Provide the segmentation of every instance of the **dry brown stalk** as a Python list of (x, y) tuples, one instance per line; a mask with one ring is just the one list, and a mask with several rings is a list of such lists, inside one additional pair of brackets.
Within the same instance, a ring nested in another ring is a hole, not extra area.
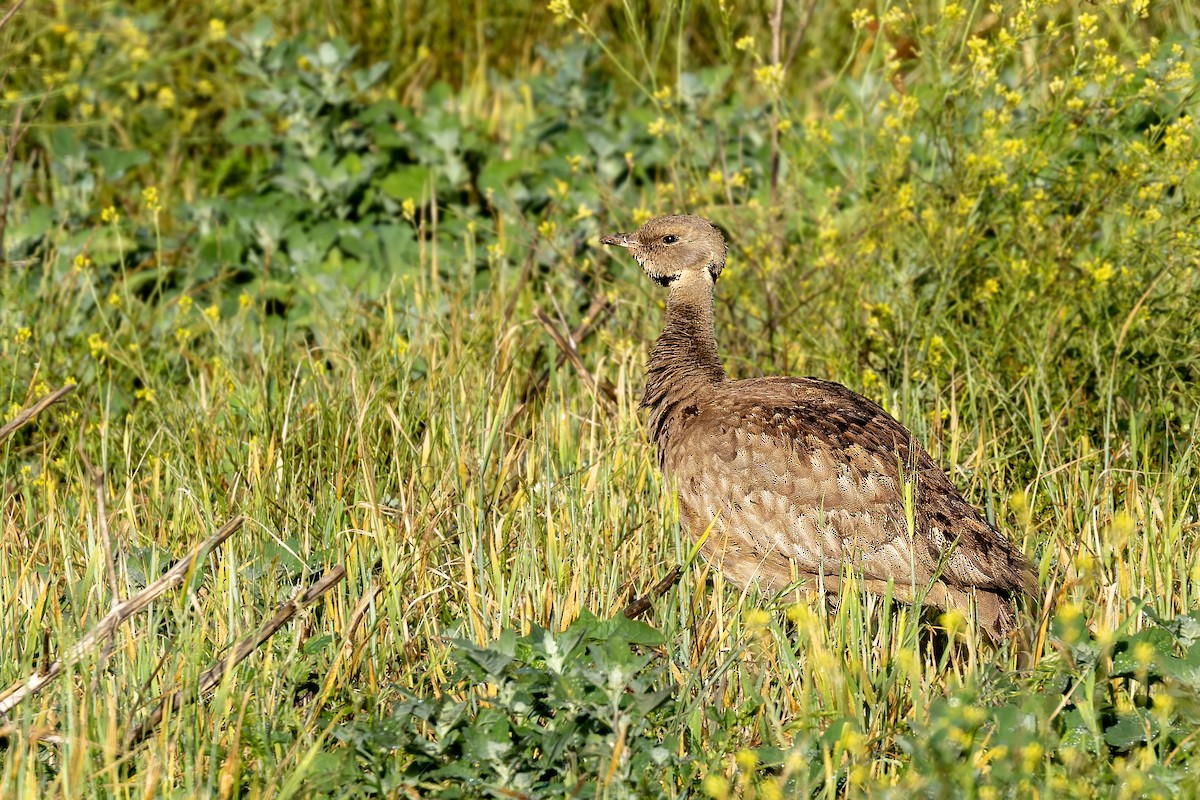
[(661, 597), (680, 580), (681, 570), (680, 566), (675, 566), (656, 584), (651, 588), (649, 592), (641, 597), (635, 598), (625, 607), (622, 613), (629, 619), (636, 619), (648, 611), (655, 600)]
[(256, 632), (240, 641), (229, 656), (216, 663), (200, 676), (195, 689), (180, 689), (161, 701), (145, 720), (132, 729), (126, 740), (126, 747), (135, 746), (146, 739), (160, 723), (169, 706), (171, 713), (178, 712), (189, 697), (199, 696), (215, 687), (221, 680), (226, 671), (238, 665), (282, 627), (299, 611), (324, 595), (346, 577), (344, 566), (337, 565), (325, 573), (322, 578), (306, 590), (298, 593), (279, 607), (274, 616)]
[(610, 407), (615, 406), (616, 402), (616, 394), (615, 389), (606, 379), (598, 384), (585, 365), (572, 339), (562, 333), (558, 327), (545, 311), (538, 307), (534, 311), (534, 316), (588, 387)]
[[(527, 383), (522, 393), (521, 399), (510, 414), (505, 423), (504, 430), (511, 432), (514, 425), (532, 406), (545, 391), (549, 383), (551, 369), (545, 368), (536, 379)], [(613, 304), (599, 295), (595, 295), (591, 304), (579, 326), (571, 333), (570, 340), (577, 343), (582, 342), (599, 329), (600, 323), (612, 313)], [(565, 352), (560, 352), (555, 362), (555, 369), (559, 368), (565, 363), (567, 356)]]
[(23, 6), (27, 0), (18, 0), (5, 14), (3, 18), (0, 18), (0, 30), (4, 29), (15, 15)]
[(62, 657), (31, 675), (15, 683), (0, 693), (0, 728), (6, 721), (5, 714), (30, 697), (38, 693), (67, 667), (76, 663), (110, 637), (119, 626), (169, 590), (182, 584), (199, 558), (218, 547), (244, 525), (245, 516), (238, 516), (230, 521), (218, 531), (195, 548), (157, 580), (126, 601), (112, 608), (102, 620), (66, 651)]
[(76, 384), (67, 384), (42, 398), (32, 406), (19, 412), (12, 420), (0, 427), (0, 442), (2, 442), (48, 407), (57, 402), (76, 388)]

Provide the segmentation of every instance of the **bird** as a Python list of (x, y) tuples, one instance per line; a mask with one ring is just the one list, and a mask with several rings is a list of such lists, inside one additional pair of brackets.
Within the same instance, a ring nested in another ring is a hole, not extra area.
[(773, 376), (730, 380), (719, 357), (714, 325), (714, 289), (726, 262), (726, 242), (721, 230), (704, 218), (686, 214), (651, 218), (634, 232), (602, 236), (601, 243), (626, 248), (649, 278), (668, 290), (665, 324), (648, 357), (641, 408), (648, 410), (647, 433), (656, 446), (659, 469), (675, 484), (681, 528), (701, 544), (700, 554), (732, 582), (745, 589), (755, 582), (764, 594), (818, 590), (835, 601), (848, 578), (859, 583), (866, 591), (945, 610), (974, 611), (981, 630), (996, 643), (1018, 630), (1017, 599), (1036, 593), (1037, 576), (1027, 556), (979, 514), (909, 431), (878, 404), (840, 384), (812, 377)]

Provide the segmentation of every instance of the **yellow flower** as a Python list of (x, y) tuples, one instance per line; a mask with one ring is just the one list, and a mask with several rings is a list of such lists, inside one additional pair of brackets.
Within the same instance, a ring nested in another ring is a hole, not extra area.
[(648, 133), (655, 138), (662, 138), (668, 132), (668, 124), (665, 118), (659, 117), (648, 126)]
[(735, 761), (739, 769), (744, 772), (751, 772), (758, 766), (758, 755), (749, 749), (742, 749), (737, 752), (735, 756)]
[(152, 186), (144, 188), (142, 193), (146, 209), (153, 214), (157, 214), (161, 211), (162, 207), (156, 187)]
[(28, 342), (32, 336), (32, 332), (30, 328), (25, 326), (18, 329), (16, 333), (15, 340), (18, 345)]
[(653, 96), (655, 100), (661, 103), (669, 100), (672, 94), (672, 89), (668, 86), (664, 86), (655, 92)]
[(653, 217), (653, 212), (643, 206), (633, 209), (632, 215), (634, 224), (639, 227)]
[(539, 233), (545, 238), (549, 238), (553, 236), (557, 229), (556, 222), (549, 220), (545, 220), (539, 224), (538, 229)]
[(107, 224), (115, 224), (119, 222), (120, 217), (114, 206), (110, 205), (103, 209), (101, 213), (101, 221)]
[(402, 201), (401, 210), (404, 218), (411, 222), (415, 221), (416, 206), (414, 200), (411, 198), (407, 198)]
[(569, 0), (551, 0), (548, 4), (548, 9), (554, 16), (557, 22), (562, 23), (571, 19), (575, 15)]
[(781, 64), (770, 64), (757, 68), (754, 72), (755, 81), (768, 92), (774, 94), (778, 92), (782, 87), (785, 75), (784, 69)]
[(928, 361), (931, 367), (936, 367), (940, 365), (943, 359), (945, 348), (944, 338), (939, 335), (935, 335), (929, 340), (928, 355)]
[(1111, 261), (1102, 261), (1095, 259), (1085, 264), (1085, 267), (1093, 279), (1096, 286), (1102, 286), (1111, 280), (1115, 274), (1115, 267)]
[(243, 291), (239, 296), (239, 306), (241, 309), (245, 309), (249, 308), (252, 302), (252, 299), (248, 292)]
[(140, 400), (142, 400), (150, 404), (154, 404), (156, 401), (156, 392), (150, 388), (143, 387), (135, 392), (135, 397)]
[(100, 333), (91, 333), (88, 338), (88, 346), (92, 358), (101, 361), (105, 359), (109, 351), (109, 346)]
[(868, 10), (864, 8), (860, 8), (853, 11), (851, 17), (852, 26), (857, 30), (861, 29), (871, 24), (875, 21), (874, 15)]
[(183, 345), (187, 343), (191, 336), (191, 331), (186, 327), (180, 326), (175, 333), (175, 339), (178, 344)]
[(221, 18), (213, 18), (209, 20), (209, 34), (210, 38), (217, 40), (226, 38), (227, 33), (226, 24)]
[(218, 322), (220, 318), (220, 312), (219, 308), (216, 304), (212, 304), (204, 309), (203, 312), (204, 316), (213, 322)]
[(178, 301), (178, 306), (181, 314), (187, 314), (192, 307), (194, 302), (192, 298), (187, 295), (182, 295)]
[(117, 292), (114, 291), (110, 293), (107, 299), (107, 305), (114, 307), (119, 307), (121, 304), (121, 298)]
[(738, 39), (735, 43), (735, 48), (740, 51), (746, 51), (751, 50), (754, 46), (754, 36), (747, 35)]
[(730, 784), (728, 780), (722, 776), (715, 774), (710, 774), (703, 779), (702, 787), (704, 792), (709, 796), (719, 800), (723, 800), (730, 796)]
[(171, 88), (165, 86), (158, 90), (156, 97), (156, 102), (159, 108), (163, 110), (169, 110), (175, 107), (176, 103), (176, 98), (175, 94)]
[(765, 610), (760, 608), (754, 609), (746, 613), (745, 620), (746, 626), (752, 629), (762, 630), (770, 623), (770, 614)]
[(593, 216), (593, 212), (590, 207), (583, 203), (580, 203), (577, 211), (573, 218), (573, 221), (581, 221)]
[(966, 620), (962, 612), (957, 609), (953, 609), (940, 615), (939, 622), (942, 628), (949, 634), (953, 635), (966, 630)]

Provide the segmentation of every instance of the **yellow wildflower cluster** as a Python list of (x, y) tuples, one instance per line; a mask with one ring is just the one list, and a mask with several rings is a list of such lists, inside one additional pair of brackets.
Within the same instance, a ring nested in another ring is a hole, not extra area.
[(858, 8), (853, 11), (851, 15), (851, 22), (855, 30), (860, 30), (869, 26), (875, 22), (875, 17), (867, 8)]
[(551, 0), (548, 4), (548, 9), (550, 12), (560, 24), (573, 19), (574, 15), (574, 11), (569, 0)]
[(781, 90), (784, 82), (785, 74), (785, 70), (781, 64), (768, 64), (755, 69), (754, 76), (756, 83), (771, 95), (777, 95)]
[(87, 341), (91, 357), (98, 361), (102, 361), (107, 358), (109, 351), (109, 346), (107, 342), (100, 333), (91, 333)]
[(145, 206), (150, 213), (156, 215), (162, 210), (162, 206), (157, 189), (155, 186), (150, 186), (143, 189), (142, 194)]

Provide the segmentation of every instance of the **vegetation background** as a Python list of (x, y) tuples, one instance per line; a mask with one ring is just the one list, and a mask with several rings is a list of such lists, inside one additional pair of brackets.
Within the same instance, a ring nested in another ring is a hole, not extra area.
[[(1184, 0), (850, 2), (846, 0), (435, 2), (393, 0), (173, 3), (60, 0), (19, 6), (0, 29), (3, 122), (0, 414), (6, 421), (63, 384), (79, 389), (0, 443), (0, 688), (19, 681), (65, 651), (111, 609), (237, 513), (249, 522), (187, 580), (43, 691), (0, 718), (0, 796), (865, 796), (1195, 796), (1200, 740), (1200, 459), (1194, 442), (1200, 415), (1200, 154), (1195, 73), (1200, 11)], [(1036, 561), (1045, 598), (1029, 610), (1032, 654), (981, 646), (969, 622), (852, 595), (834, 611), (744, 596), (690, 555), (635, 410), (644, 362), (664, 300), (628, 261), (597, 249), (598, 234), (685, 209), (711, 217), (731, 234), (731, 262), (719, 288), (718, 332), (731, 374), (802, 373), (840, 381), (877, 399), (912, 429), (976, 504)], [(338, 563), (348, 578), (138, 746), (128, 736), (160, 696), (188, 687), (295, 592)], [(684, 575), (639, 624), (615, 615), (678, 563)]]

